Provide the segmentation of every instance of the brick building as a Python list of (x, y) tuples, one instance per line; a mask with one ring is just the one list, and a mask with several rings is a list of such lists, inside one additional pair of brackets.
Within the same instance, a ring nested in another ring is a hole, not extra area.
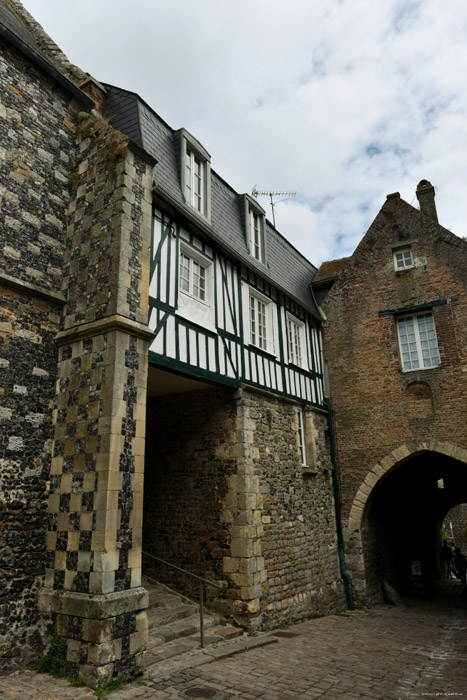
[[(1, 167), (0, 362), (1, 377), (0, 490), (0, 668), (10, 668), (33, 659), (55, 628), (66, 642), (68, 671), (95, 686), (113, 676), (126, 679), (141, 670), (147, 638), (147, 593), (142, 585), (142, 550), (223, 585), (219, 607), (248, 629), (264, 628), (345, 608), (334, 503), (334, 480), (322, 359), (321, 316), (308, 286), (316, 269), (273, 228), (259, 203), (248, 194), (238, 194), (212, 170), (209, 152), (186, 129), (172, 129), (137, 94), (101, 84), (72, 65), (17, 0), (0, 0), (1, 65), (0, 128)], [(185, 577), (174, 578), (169, 570), (159, 574), (187, 593)], [(101, 117), (102, 107), (114, 116), (111, 124)]]
[(467, 364), (466, 242), (438, 224), (434, 189), (428, 181), (421, 181), (417, 188), (420, 211), (402, 200), (397, 192), (390, 195), (351, 258), (324, 263), (313, 279), (315, 294), (325, 315), (324, 342), (332, 399), (347, 567), (352, 577), (356, 600), (370, 604), (381, 600), (383, 579), (402, 591), (410, 586), (411, 561), (421, 561), (425, 578), (435, 577), (439, 572), (438, 552), (441, 541), (441, 524), (448, 510), (467, 501), (467, 437), (466, 430)]

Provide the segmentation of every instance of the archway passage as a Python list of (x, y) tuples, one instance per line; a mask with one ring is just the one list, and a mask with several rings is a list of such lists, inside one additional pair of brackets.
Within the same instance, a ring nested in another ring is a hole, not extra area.
[(443, 520), (443, 537), (454, 543), (461, 548), (462, 551), (467, 550), (467, 503), (461, 503), (448, 511)]
[(440, 566), (439, 553), (442, 537), (442, 522), (447, 512), (455, 506), (467, 500), (467, 467), (463, 462), (436, 452), (425, 451), (415, 455), (399, 464), (385, 474), (374, 487), (367, 501), (363, 515), (361, 531), (367, 604), (382, 601), (382, 582), (386, 581), (401, 593), (409, 593), (411, 589), (411, 562), (420, 561), (423, 579), (427, 581), (441, 577), (443, 573)]

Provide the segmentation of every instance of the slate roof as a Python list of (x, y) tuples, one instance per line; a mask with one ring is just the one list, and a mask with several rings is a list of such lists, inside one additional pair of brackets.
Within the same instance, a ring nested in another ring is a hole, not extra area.
[(220, 245), (225, 251), (306, 308), (317, 317), (321, 318), (310, 290), (310, 283), (317, 269), (303, 256), (267, 221), (265, 230), (267, 259), (267, 265), (263, 265), (248, 253), (242, 210), (244, 199), (211, 169), (211, 221), (209, 222), (183, 200), (180, 181), (176, 132), (147, 105), (136, 93), (106, 84), (106, 96), (105, 111), (112, 124), (158, 160), (155, 169), (155, 188), (159, 196), (173, 205), (188, 219)]

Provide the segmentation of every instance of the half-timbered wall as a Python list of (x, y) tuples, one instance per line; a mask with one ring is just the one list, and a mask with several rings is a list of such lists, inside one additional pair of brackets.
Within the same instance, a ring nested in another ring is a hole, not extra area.
[[(320, 407), (324, 399), (320, 330), (313, 316), (301, 306), (244, 266), (230, 259), (213, 245), (187, 231), (171, 218), (159, 210), (154, 210), (151, 266), (149, 326), (156, 334), (150, 348), (150, 362), (222, 384), (236, 386), (246, 383)], [(250, 314), (250, 297), (260, 303), (266, 329), (260, 341), (252, 332)], [(291, 322), (300, 338), (300, 357), (290, 357), (289, 327)], [(192, 265), (197, 275), (202, 267), (204, 276), (202, 292), (188, 284), (187, 278), (192, 272)]]

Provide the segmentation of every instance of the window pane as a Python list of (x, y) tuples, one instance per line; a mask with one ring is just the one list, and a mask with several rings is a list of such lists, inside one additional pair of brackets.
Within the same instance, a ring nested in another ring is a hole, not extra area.
[(431, 313), (427, 313), (405, 318), (398, 319), (397, 323), (402, 362), (404, 370), (410, 370), (438, 366), (440, 362), (433, 317)]
[(180, 274), (179, 272), (180, 280), (180, 288), (184, 291), (189, 292), (190, 276), (190, 259), (186, 255), (182, 254), (180, 256)]
[(256, 344), (256, 331), (255, 308), (255, 298), (250, 295), (250, 338), (252, 344)]
[(257, 299), (258, 315), (258, 336), (259, 346), (263, 349), (267, 349), (266, 324), (266, 317), (265, 304), (258, 300)]
[(410, 248), (394, 252), (394, 261), (396, 270), (398, 269), (402, 269), (413, 266), (413, 261), (412, 252)]
[(201, 300), (205, 300), (205, 267), (201, 266), (195, 261), (193, 261), (193, 295), (201, 299)]

